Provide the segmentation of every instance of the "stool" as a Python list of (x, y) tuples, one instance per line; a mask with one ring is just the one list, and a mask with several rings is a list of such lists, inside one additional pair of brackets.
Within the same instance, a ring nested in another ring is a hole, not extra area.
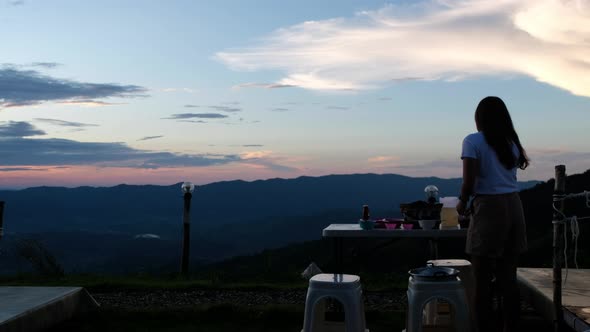
[[(364, 307), (360, 279), (357, 275), (337, 274), (318, 274), (309, 279), (309, 285), (306, 299), (305, 308), (303, 332), (343, 331), (350, 332), (368, 331), (366, 329)], [(325, 321), (325, 299), (332, 298), (337, 300), (343, 305), (345, 321), (343, 325), (337, 326), (331, 325)]]
[[(435, 266), (453, 268), (459, 270), (459, 277), (464, 287), (467, 299), (468, 308), (472, 326), (475, 326), (475, 315), (474, 317), (475, 310), (473, 310), (475, 307), (475, 282), (472, 265), (468, 260), (458, 259), (442, 259), (438, 260), (430, 260), (426, 263)], [(433, 306), (427, 306), (427, 323), (432, 324), (428, 319), (433, 317), (436, 313), (429, 310)]]
[(440, 299), (445, 301), (454, 307), (454, 319), (455, 331), (464, 332), (470, 332), (470, 320), (465, 292), (460, 279), (456, 278), (451, 280), (430, 281), (418, 280), (410, 276), (407, 294), (408, 300), (408, 313), (407, 332), (415, 332), (422, 331), (423, 311), (426, 305), (433, 300)]

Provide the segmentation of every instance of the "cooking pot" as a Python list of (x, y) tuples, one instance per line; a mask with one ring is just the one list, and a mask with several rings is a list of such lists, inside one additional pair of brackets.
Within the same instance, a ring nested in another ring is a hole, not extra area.
[(429, 265), (430, 266), (419, 268), (413, 269), (408, 272), (415, 280), (428, 281), (444, 281), (455, 280), (459, 274), (459, 270), (453, 268), (447, 267), (440, 267)]

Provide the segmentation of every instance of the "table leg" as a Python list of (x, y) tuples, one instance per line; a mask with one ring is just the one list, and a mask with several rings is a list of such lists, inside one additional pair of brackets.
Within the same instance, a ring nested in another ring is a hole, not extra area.
[(429, 239), (430, 249), (430, 259), (436, 260), (437, 258), (438, 260), (438, 239)]
[(335, 238), (334, 239), (334, 251), (333, 255), (334, 259), (334, 269), (333, 273), (343, 273), (343, 238), (337, 237)]
[[(333, 269), (332, 273), (339, 274), (343, 273), (343, 255), (343, 243), (344, 239), (339, 237), (334, 237), (333, 258)], [(326, 320), (340, 322), (344, 322), (344, 309), (341, 303), (337, 300), (335, 298), (329, 297), (326, 304), (331, 310), (331, 312), (326, 312)]]

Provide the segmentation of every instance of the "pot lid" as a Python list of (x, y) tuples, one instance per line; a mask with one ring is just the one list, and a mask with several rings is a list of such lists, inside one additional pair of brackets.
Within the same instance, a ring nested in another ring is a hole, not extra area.
[(415, 277), (434, 279), (442, 278), (446, 279), (450, 277), (456, 277), (459, 273), (459, 271), (455, 269), (447, 267), (429, 266), (410, 270), (409, 274)]

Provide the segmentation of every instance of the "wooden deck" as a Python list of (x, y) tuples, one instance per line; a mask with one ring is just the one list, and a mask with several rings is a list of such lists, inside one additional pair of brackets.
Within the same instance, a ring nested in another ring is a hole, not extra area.
[(94, 299), (87, 293), (85, 289), (78, 287), (0, 287), (0, 332), (28, 332), (39, 331), (51, 327), (60, 322), (70, 319), (76, 314), (99, 306)]
[[(562, 293), (562, 304), (564, 308), (564, 319), (567, 324), (576, 331), (586, 331), (590, 329), (590, 269), (579, 269), (581, 270), (570, 269), (568, 273), (567, 282), (563, 288)], [(554, 314), (553, 309), (553, 300), (552, 269), (530, 268), (518, 268), (518, 279), (523, 293), (539, 313), (553, 321)], [(563, 270), (563, 277), (565, 280), (565, 270)]]

